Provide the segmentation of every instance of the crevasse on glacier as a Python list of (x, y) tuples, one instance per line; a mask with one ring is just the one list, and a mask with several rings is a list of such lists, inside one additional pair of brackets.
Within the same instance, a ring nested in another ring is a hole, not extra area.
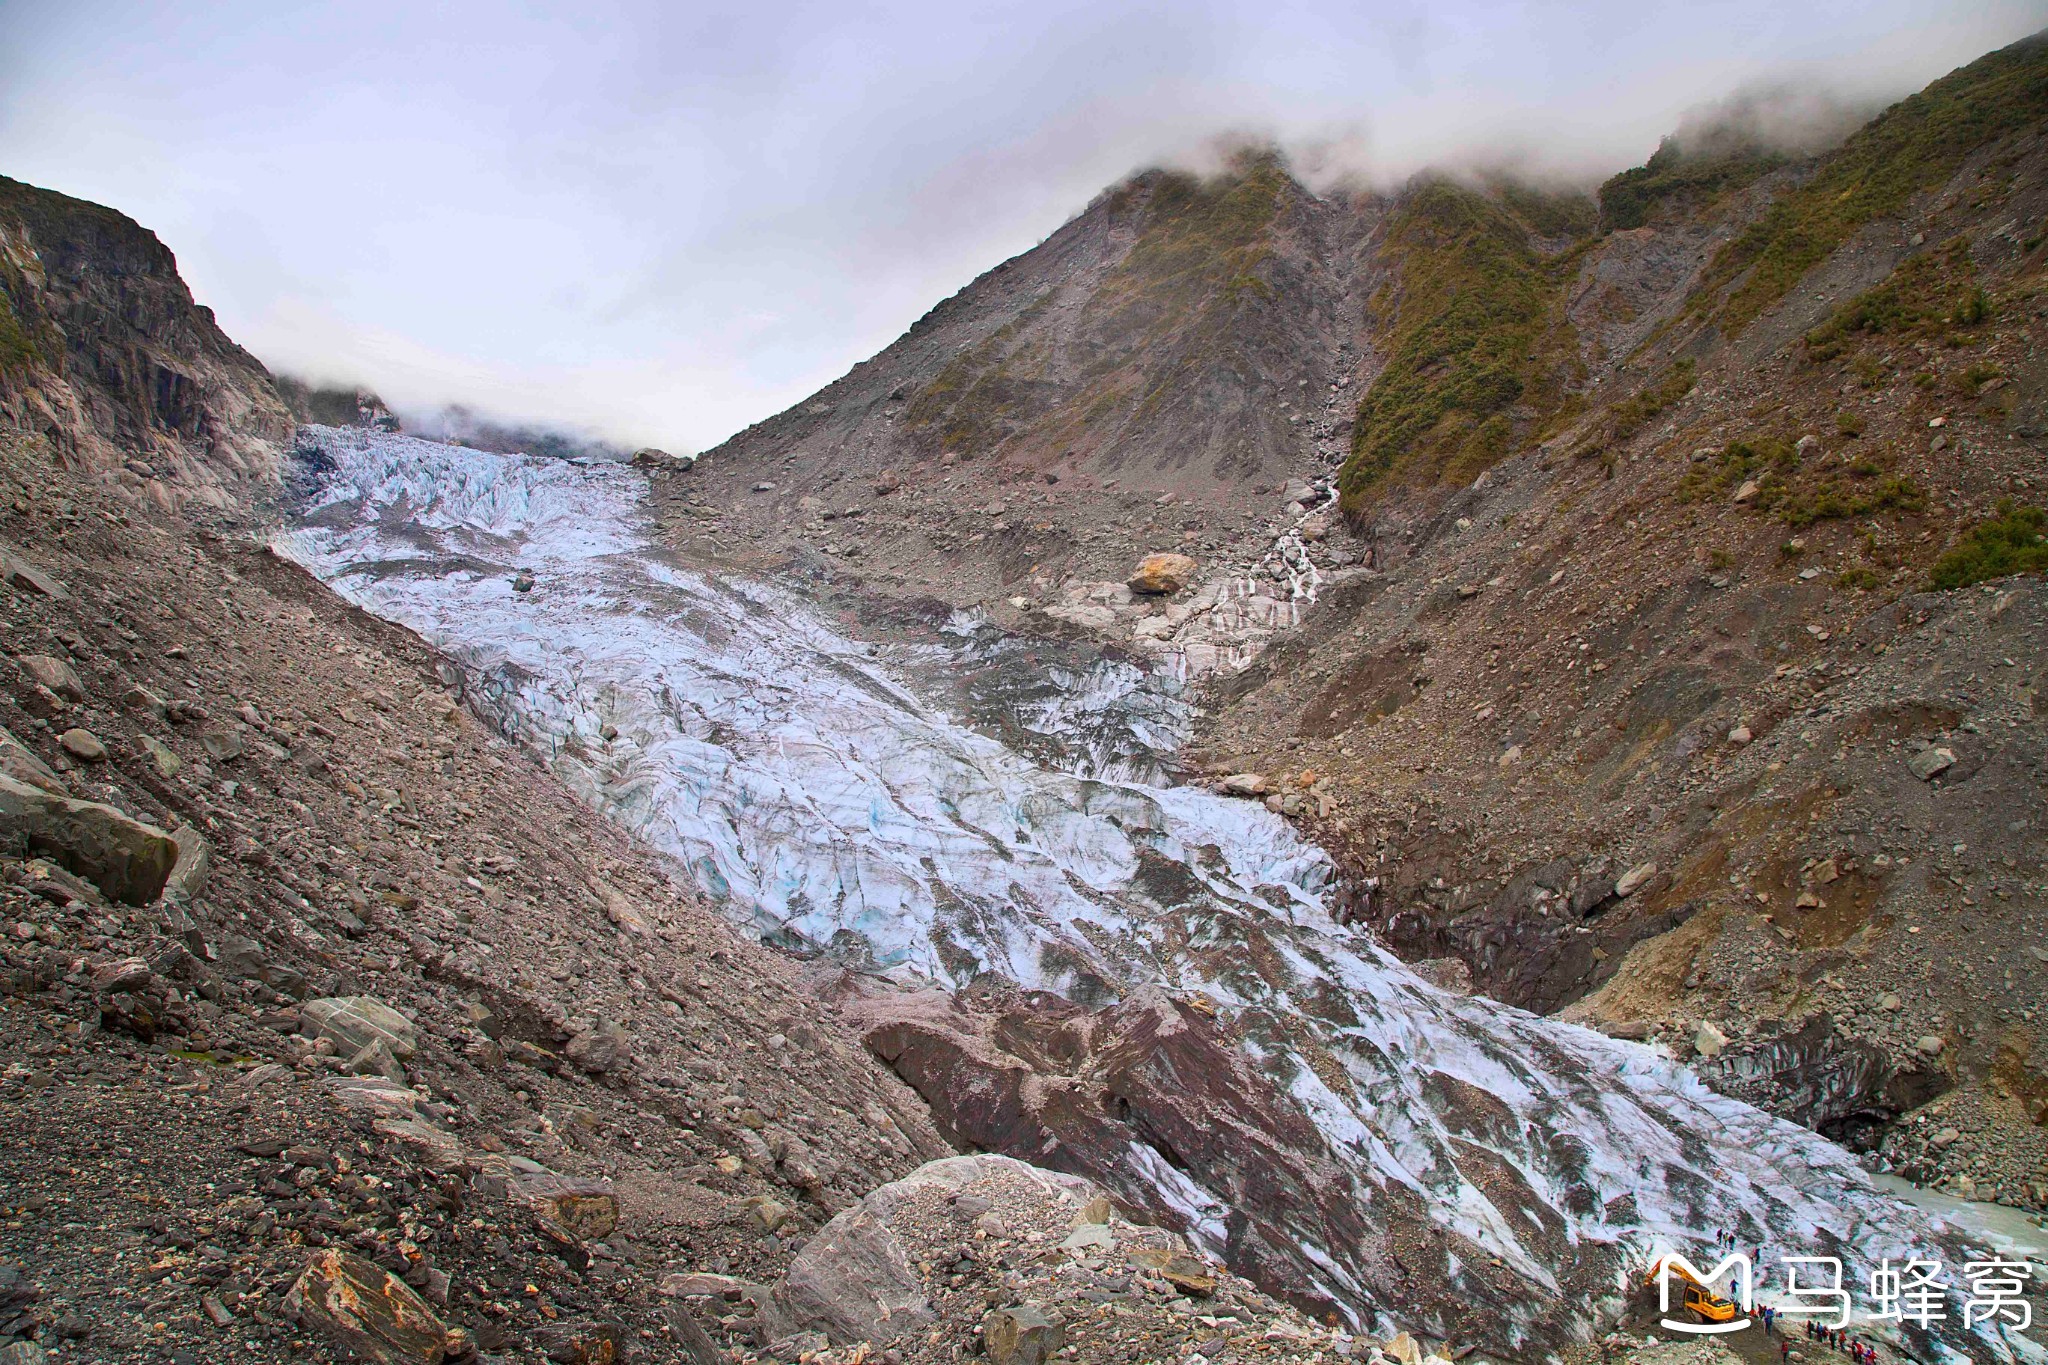
[[(1641, 1046), (1429, 985), (1322, 908), (1331, 866), (1274, 814), (1194, 788), (1153, 785), (1145, 753), (1174, 739), (1182, 711), (1109, 666), (1081, 675), (1068, 697), (1030, 699), (1011, 719), (1048, 742), (1027, 757), (921, 698), (915, 649), (882, 650), (844, 635), (796, 591), (765, 581), (699, 572), (649, 546), (640, 526), (645, 480), (631, 468), (493, 455), (383, 433), (306, 427), (299, 438), (311, 495), (280, 547), (353, 602), (420, 632), (464, 669), (472, 702), (590, 801), (678, 860), (734, 920), (771, 939), (802, 943), (899, 976), (956, 986), (988, 970), (1092, 1005), (1150, 985), (1210, 996), (1366, 1188), (1404, 1190), (1425, 1201), (1432, 1217), (1512, 1268), (1536, 1295), (1563, 1292), (1559, 1257), (1605, 1264), (1613, 1292), (1660, 1247), (1702, 1252), (1723, 1231), (1742, 1244), (1838, 1253), (1856, 1267), (1937, 1244), (1921, 1213), (1877, 1191), (1848, 1155), (1816, 1135), (1707, 1090), (1691, 1073)], [(1220, 1199), (1134, 1143), (1133, 1171), (1199, 1235), (1221, 1239)], [(1372, 1316), (1345, 1246), (1302, 1248), (1320, 1293)], [(1477, 1129), (1542, 1208), (1496, 1202), (1468, 1172)], [(1476, 1125), (1464, 1094), (1513, 1119)], [(1543, 1305), (1502, 1303), (1505, 1318), (1535, 1322)], [(515, 569), (534, 575), (531, 592), (514, 590)]]

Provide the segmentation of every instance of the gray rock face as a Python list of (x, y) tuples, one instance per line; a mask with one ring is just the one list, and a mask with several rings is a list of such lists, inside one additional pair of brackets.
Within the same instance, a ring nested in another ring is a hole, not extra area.
[[(223, 334), (210, 310), (195, 305), (170, 252), (151, 232), (121, 214), (7, 179), (0, 187), (0, 227), (12, 240), (33, 242), (37, 269), (20, 275), (11, 303), (17, 322), (31, 334), (46, 337), (44, 357), (13, 376), (14, 387), (65, 430), (74, 454), (124, 496), (167, 508), (193, 504), (223, 508), (274, 479), (277, 458), (290, 441), (294, 421), (264, 367)], [(62, 587), (8, 545), (0, 548), (0, 575), (23, 590), (62, 600)]]
[(143, 906), (158, 898), (176, 862), (179, 850), (169, 834), (106, 805), (67, 798), (7, 776), (0, 776), (0, 847), (47, 854), (100, 889), (108, 898)]
[(188, 823), (172, 831), (170, 837), (177, 848), (176, 859), (160, 894), (164, 899), (176, 904), (186, 904), (197, 898), (204, 889), (210, 866), (209, 847), (204, 837)]
[(330, 1039), (339, 1055), (353, 1057), (372, 1044), (381, 1041), (398, 1061), (410, 1060), (417, 1052), (417, 1030), (411, 1021), (372, 996), (322, 998), (308, 1001), (300, 1008), (301, 1030), (307, 1037)]

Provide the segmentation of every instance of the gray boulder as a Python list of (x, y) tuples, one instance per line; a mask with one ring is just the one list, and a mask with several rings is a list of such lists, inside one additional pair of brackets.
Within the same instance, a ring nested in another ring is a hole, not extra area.
[(63, 585), (27, 557), (16, 546), (0, 541), (0, 582), (15, 590), (59, 601), (69, 600), (70, 595)]
[(571, 1038), (563, 1053), (573, 1065), (590, 1075), (606, 1075), (626, 1068), (632, 1061), (632, 1036), (615, 1022), (606, 1021)]
[(182, 824), (169, 835), (176, 847), (176, 859), (160, 894), (164, 900), (179, 905), (188, 904), (200, 894), (205, 885), (209, 869), (209, 849), (205, 838), (189, 824)]
[(16, 662), (34, 682), (67, 701), (82, 702), (87, 692), (76, 673), (67, 662), (50, 656), (36, 655), (23, 655)]
[(110, 806), (69, 798), (5, 775), (0, 775), (0, 847), (19, 855), (33, 852), (46, 853), (67, 869), (93, 883), (110, 898), (134, 905), (146, 905), (158, 898), (178, 859), (178, 847), (171, 836)]

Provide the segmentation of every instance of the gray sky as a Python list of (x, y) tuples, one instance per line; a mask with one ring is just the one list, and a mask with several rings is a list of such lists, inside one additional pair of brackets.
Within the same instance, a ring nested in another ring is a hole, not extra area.
[(501, 414), (583, 425), (623, 440), (699, 449), (799, 398), (891, 340), (929, 306), (996, 262), (1039, 241), (1110, 182), (1147, 163), (1195, 164), (1220, 135), (1278, 136), (1301, 161), (1385, 181), (1445, 158), (1509, 158), (1555, 172), (1592, 176), (1640, 162), (1687, 110), (1761, 83), (1861, 97), (1897, 94), (2048, 23), (2048, 0), (1587, 0), (1576, 4), (1466, 0), (1234, 0), (1227, 3), (761, 3), (726, 7), (631, 0), (294, 3), (290, 0), (0, 0), (0, 172), (118, 207), (158, 232), (231, 335), (278, 369), (369, 382), (397, 405), (465, 401)]

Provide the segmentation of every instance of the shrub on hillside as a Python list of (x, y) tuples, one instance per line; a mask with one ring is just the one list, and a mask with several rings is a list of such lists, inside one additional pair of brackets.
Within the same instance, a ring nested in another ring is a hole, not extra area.
[(2048, 573), (2048, 513), (2037, 507), (2021, 507), (2009, 500), (2001, 500), (1995, 517), (1974, 527), (1962, 542), (1942, 556), (1932, 569), (1931, 586), (1937, 590), (1953, 590), (1986, 580), (2021, 573)]

